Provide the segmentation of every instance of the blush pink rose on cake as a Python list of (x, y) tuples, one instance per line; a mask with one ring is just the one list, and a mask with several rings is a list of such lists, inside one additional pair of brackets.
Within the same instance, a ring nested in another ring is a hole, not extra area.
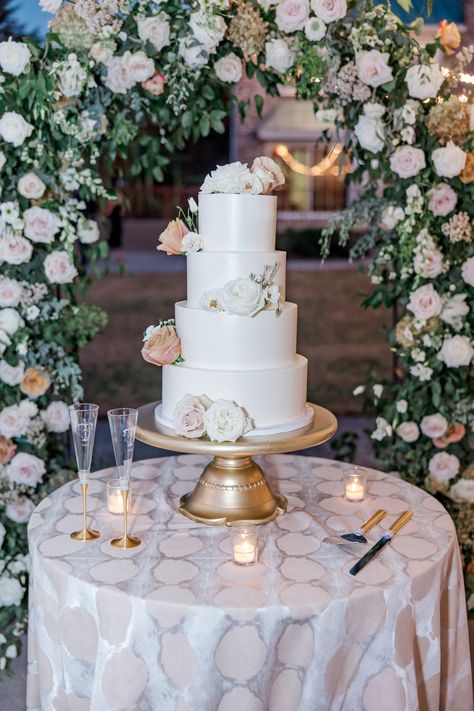
[(204, 415), (211, 402), (209, 399), (204, 396), (198, 397), (187, 393), (176, 406), (173, 412), (173, 424), (176, 431), (179, 435), (189, 438), (200, 438), (205, 432)]

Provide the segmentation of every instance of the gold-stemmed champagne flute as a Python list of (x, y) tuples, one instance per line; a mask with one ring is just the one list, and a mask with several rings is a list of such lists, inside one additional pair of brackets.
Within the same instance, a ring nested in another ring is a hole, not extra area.
[(138, 413), (138, 409), (128, 408), (119, 408), (108, 411), (108, 417), (120, 485), (123, 504), (124, 524), (124, 535), (118, 538), (112, 539), (111, 545), (120, 548), (131, 548), (140, 545), (141, 541), (138, 537), (128, 535), (128, 500), (131, 484), (130, 477)]
[(71, 538), (81, 541), (87, 541), (96, 539), (101, 535), (98, 531), (87, 528), (87, 496), (89, 484), (91, 463), (95, 437), (96, 426), (99, 407), (98, 405), (89, 403), (77, 403), (69, 407), (70, 420), (79, 478), (82, 495), (83, 511), (83, 526), (82, 530), (71, 533)]

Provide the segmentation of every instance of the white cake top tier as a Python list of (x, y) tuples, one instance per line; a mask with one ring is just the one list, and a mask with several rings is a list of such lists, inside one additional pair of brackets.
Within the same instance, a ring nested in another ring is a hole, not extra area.
[(199, 232), (202, 236), (204, 242), (203, 251), (218, 252), (273, 252), (275, 248), (277, 212), (277, 197), (269, 195), (211, 194), (199, 193)]

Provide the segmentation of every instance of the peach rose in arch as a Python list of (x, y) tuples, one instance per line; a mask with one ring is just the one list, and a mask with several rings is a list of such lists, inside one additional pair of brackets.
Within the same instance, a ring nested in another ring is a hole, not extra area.
[(190, 231), (181, 219), (179, 219), (172, 220), (161, 234), (158, 240), (162, 243), (156, 249), (160, 251), (165, 251), (167, 255), (183, 254), (182, 243), (183, 237)]
[(141, 352), (142, 356), (146, 362), (159, 366), (173, 364), (180, 358), (181, 352), (181, 343), (174, 326), (157, 326), (145, 342)]
[(2, 435), (0, 437), (0, 465), (4, 465), (8, 463), (16, 453), (16, 446), (11, 439)]
[(450, 424), (445, 434), (440, 437), (433, 439), (433, 444), (438, 448), (446, 448), (450, 444), (455, 443), (461, 440), (465, 436), (466, 430), (465, 425), (457, 423), (459, 424)]
[(142, 88), (150, 93), (155, 96), (161, 95), (164, 91), (164, 87), (167, 82), (165, 75), (161, 72), (156, 72), (153, 76), (145, 81), (141, 83)]
[(437, 36), (447, 55), (453, 55), (455, 50), (461, 45), (461, 35), (455, 22), (448, 23), (446, 19), (439, 22)]
[(49, 375), (45, 369), (35, 366), (27, 369), (24, 374), (23, 380), (20, 386), (21, 392), (29, 397), (36, 398), (44, 395), (49, 388), (51, 383)]

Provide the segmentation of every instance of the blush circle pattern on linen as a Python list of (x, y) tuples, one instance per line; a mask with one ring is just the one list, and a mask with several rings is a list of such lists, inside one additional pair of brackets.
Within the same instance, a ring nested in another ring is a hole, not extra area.
[[(368, 498), (355, 504), (338, 497), (346, 464), (303, 456), (279, 455), (258, 458), (274, 488), (289, 496), (288, 513), (259, 529), (259, 562), (243, 568), (232, 564), (229, 529), (196, 524), (177, 513), (179, 491), (192, 488), (208, 459), (189, 455), (138, 462), (133, 468), (135, 507), (129, 515), (129, 528), (143, 539), (142, 545), (127, 552), (112, 548), (109, 542), (121, 529), (121, 518), (106, 512), (105, 484), (114, 471), (94, 472), (89, 521), (102, 533), (100, 540), (85, 544), (69, 539), (69, 530), (76, 522), (77, 486), (69, 483), (53, 493), (35, 510), (29, 530), (31, 558), (31, 605), (29, 632), (28, 710), (70, 708), (91, 711), (150, 711), (324, 711), (335, 708), (379, 711), (382, 693), (385, 711), (417, 708), (417, 688), (422, 688), (427, 708), (439, 708), (442, 684), (447, 708), (459, 708), (459, 692), (469, 707), (470, 671), (462, 576), (453, 523), (441, 505), (426, 493), (394, 477), (369, 468)], [(413, 521), (355, 578), (348, 570), (367, 549), (368, 545), (336, 546), (321, 542), (330, 526), (334, 533), (351, 530), (378, 508), (386, 508), (388, 516), (367, 535), (373, 543), (405, 508), (414, 511)], [(439, 659), (451, 670), (440, 686)]]

